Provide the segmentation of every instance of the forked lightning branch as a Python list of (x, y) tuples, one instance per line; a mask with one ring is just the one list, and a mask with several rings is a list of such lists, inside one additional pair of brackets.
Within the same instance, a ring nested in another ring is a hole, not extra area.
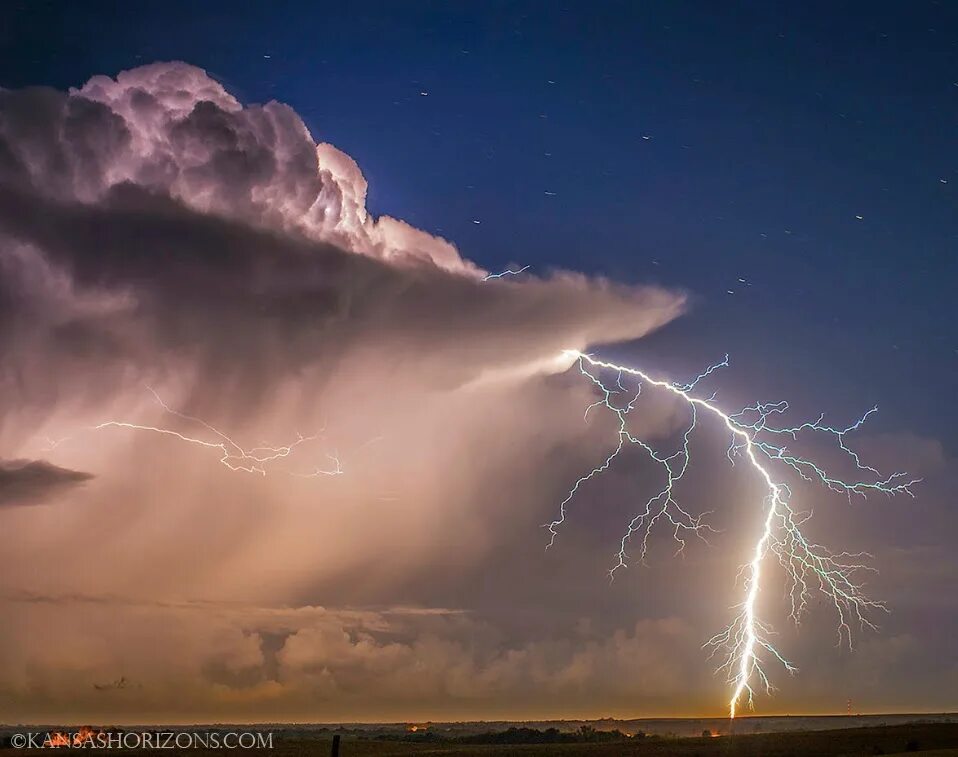
[[(789, 426), (784, 424), (788, 402), (756, 403), (737, 412), (724, 412), (715, 402), (715, 394), (704, 398), (696, 391), (700, 383), (729, 362), (727, 357), (685, 385), (654, 378), (638, 368), (607, 362), (578, 351), (566, 352), (595, 389), (597, 399), (585, 412), (605, 411), (613, 415), (618, 436), (610, 454), (573, 483), (560, 505), (556, 519), (547, 525), (551, 547), (567, 517), (567, 508), (585, 484), (610, 468), (625, 448), (638, 448), (662, 472), (663, 486), (652, 492), (625, 529), (609, 575), (627, 566), (632, 542), (641, 560), (646, 556), (650, 534), (659, 524), (668, 528), (682, 551), (687, 536), (703, 537), (713, 530), (704, 519), (708, 513), (694, 514), (679, 502), (678, 490), (691, 462), (690, 440), (698, 425), (708, 418), (724, 426), (729, 437), (727, 456), (732, 465), (744, 460), (748, 472), (765, 486), (765, 496), (754, 508), (762, 529), (741, 571), (744, 595), (730, 624), (705, 643), (730, 683), (729, 715), (733, 718), (743, 703), (752, 708), (756, 689), (773, 690), (765, 667), (774, 662), (793, 673), (796, 669), (770, 641), (771, 629), (758, 612), (764, 565), (775, 558), (785, 571), (790, 615), (797, 622), (815, 592), (825, 595), (836, 611), (839, 641), (852, 645), (852, 625), (875, 628), (869, 612), (885, 608), (864, 594), (858, 574), (871, 569), (866, 563), (868, 553), (833, 552), (805, 537), (801, 527), (810, 514), (793, 509), (789, 479), (820, 484), (835, 492), (866, 497), (870, 493), (911, 495), (917, 481), (900, 472), (885, 476), (864, 462), (846, 443), (846, 436), (859, 428), (876, 409), (870, 410), (856, 422), (846, 427), (830, 426), (821, 415), (817, 420)], [(642, 389), (673, 395), (687, 407), (688, 418), (677, 450), (666, 453), (658, 450), (631, 428), (630, 415), (642, 397)], [(852, 463), (857, 481), (836, 476), (814, 461), (791, 451), (787, 444), (806, 434), (826, 435)]]

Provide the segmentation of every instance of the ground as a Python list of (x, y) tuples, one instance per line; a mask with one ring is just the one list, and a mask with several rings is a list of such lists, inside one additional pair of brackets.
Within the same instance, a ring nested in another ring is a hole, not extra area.
[[(548, 755), (563, 757), (657, 757), (666, 755), (680, 757), (849, 757), (910, 754), (919, 753), (928, 757), (958, 757), (958, 723), (928, 723), (838, 730), (691, 738), (650, 737), (613, 743), (588, 744), (492, 745), (464, 745), (449, 743), (407, 743), (400, 741), (346, 739), (341, 742), (340, 757), (395, 757), (436, 755), (442, 757), (538, 757)], [(241, 750), (243, 755), (269, 755), (273, 757), (292, 757), (300, 755), (329, 755), (331, 747), (330, 737), (285, 739), (277, 732), (272, 750)], [(49, 754), (48, 750), (11, 750), (0, 750), (8, 754)], [(206, 750), (189, 750), (189, 754), (198, 757), (210, 753)], [(129, 751), (130, 756), (146, 753)]]

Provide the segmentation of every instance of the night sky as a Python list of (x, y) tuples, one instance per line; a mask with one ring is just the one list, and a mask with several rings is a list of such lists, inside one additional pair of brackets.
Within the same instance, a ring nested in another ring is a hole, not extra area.
[[(808, 677), (787, 680), (765, 711), (836, 711), (850, 695), (866, 710), (942, 710), (956, 705), (955, 643), (942, 630), (958, 621), (955, 599), (944, 597), (958, 578), (952, 544), (958, 416), (953, 397), (958, 356), (958, 254), (958, 7), (943, 2), (766, 4), (586, 2), (434, 3), (170, 3), (28, 2), (8, 4), (0, 34), (0, 87), (13, 90), (40, 84), (60, 91), (157, 61), (182, 61), (204, 70), (244, 106), (278, 100), (298, 113), (316, 142), (328, 142), (355, 160), (369, 184), (367, 207), (450, 241), (463, 258), (490, 272), (523, 265), (545, 279), (564, 269), (629, 286), (653, 285), (686, 299), (685, 314), (638, 341), (653, 322), (611, 334), (604, 324), (581, 344), (665, 375), (689, 376), (728, 353), (732, 364), (715, 386), (730, 406), (786, 396), (802, 414), (850, 422), (877, 404), (865, 445), (927, 479), (912, 498), (857, 502), (824, 530), (860, 536), (853, 546), (876, 552), (880, 593), (894, 613), (866, 637), (864, 659), (847, 654), (836, 664), (832, 619), (821, 615), (803, 627)], [(348, 560), (311, 574), (302, 565), (284, 575), (285, 607), (411, 606), (462, 609), (488, 632), (486, 661), (500, 648), (556, 644), (544, 657), (561, 658), (567, 641), (542, 636), (558, 616), (579, 635), (578, 618), (599, 636), (625, 629), (689, 642), (677, 654), (700, 677), (708, 665), (695, 649), (731, 598), (693, 596), (688, 628), (671, 626), (683, 606), (647, 587), (670, 576), (669, 550), (609, 589), (603, 571), (624, 512), (571, 540), (567, 556), (539, 553), (541, 516), (563, 491), (563, 477), (550, 474), (527, 508), (518, 496), (507, 511), (528, 509), (499, 543), (483, 529), (483, 552), (459, 558), (435, 549), (401, 584), (370, 578)], [(515, 687), (516, 715), (721, 713), (723, 683), (704, 692), (612, 690), (590, 701)], [(483, 331), (476, 353), (488, 354), (500, 338), (510, 348), (575, 320), (543, 305), (526, 333), (507, 335), (525, 307), (462, 297)], [(454, 689), (447, 710), (428, 691), (406, 709), (398, 699), (329, 713), (329, 717), (503, 716), (492, 704), (503, 684), (485, 699)], [(115, 708), (133, 717), (176, 716), (178, 711), (140, 673), (104, 657), (79, 685), (139, 676), (150, 696)], [(261, 670), (225, 657), (196, 665), (219, 686), (276, 686), (276, 653), (263, 642)], [(319, 714), (265, 695), (259, 711), (199, 693), (189, 701), (202, 716), (305, 717)], [(32, 592), (32, 607), (96, 592), (63, 586), (52, 573), (47, 582), (13, 578), (3, 586), (12, 597)], [(43, 686), (26, 678), (15, 681), (19, 717), (71, 714)], [(413, 532), (468, 528), (484, 497), (469, 494), (452, 514), (429, 510)], [(8, 401), (0, 459), (41, 458), (13, 428), (31, 416)], [(96, 420), (90, 388), (67, 411), (61, 386), (44, 425)], [(593, 459), (570, 451), (571, 441), (544, 456), (573, 480)], [(596, 512), (635, 487), (625, 477), (593, 492), (582, 508)], [(416, 348), (458, 355), (454, 337), (417, 331)], [(434, 306), (450, 331), (473, 328), (449, 297)], [(224, 547), (200, 600), (221, 589), (232, 564)], [(296, 638), (296, 620), (261, 622), (261, 638)], [(31, 531), (30, 513), (51, 507), (0, 508), (18, 530)], [(128, 276), (110, 263), (82, 280), (99, 286)], [(231, 417), (205, 390), (189, 404), (219, 418)], [(61, 470), (83, 477), (91, 460), (49, 457)], [(689, 580), (708, 558), (692, 555), (676, 567), (677, 580)], [(229, 384), (244, 401), (259, 394), (264, 368), (257, 362), (255, 386)], [(532, 463), (509, 473), (521, 492), (532, 492)], [(42, 232), (7, 221), (4, 233), (46, 241)], [(167, 584), (143, 579), (143, 597), (169, 597)], [(601, 307), (584, 297), (575, 313), (599, 323)], [(92, 498), (103, 477), (98, 469), (74, 490)], [(463, 632), (455, 613), (429, 639)], [(525, 590), (510, 586), (509, 567), (532, 575)], [(396, 320), (420, 329), (422, 315), (411, 305)], [(422, 634), (416, 622), (394, 633), (397, 645)], [(392, 502), (386, 472), (377, 472), (377, 498)], [(109, 512), (117, 534), (135, 528), (129, 516)], [(174, 290), (158, 283), (156, 299), (177, 308)], [(448, 582), (421, 577), (452, 560)], [(250, 530), (269, 517), (248, 503)], [(309, 375), (305, 360), (290, 368), (291, 382)], [(474, 457), (477, 479), (498, 469)], [(0, 638), (9, 655), (18, 655), (13, 632)], [(357, 377), (355, 398), (377, 390)], [(189, 618), (182, 639), (201, 636)], [(103, 712), (97, 693), (84, 713)], [(428, 477), (429, 465), (417, 456), (414, 469)], [(93, 577), (104, 593), (126, 593)], [(624, 304), (609, 312), (638, 319)], [(349, 526), (343, 543), (362, 544)], [(119, 483), (106, 497), (130, 496)], [(731, 573), (709, 587), (732, 586)], [(286, 302), (280, 319), (302, 305)], [(552, 586), (571, 581), (568, 597)], [(176, 525), (152, 525), (167, 536)], [(389, 423), (409, 428), (405, 415)]]
[(471, 10), (442, 3), (372, 3), (359, 10), (328, 2), (238, 7), (232, 3), (92, 4), (29, 3), (5, 16), (3, 86), (77, 86), (94, 73), (111, 73), (155, 60), (183, 60), (204, 68), (246, 103), (278, 99), (294, 107), (314, 133), (355, 157), (370, 183), (369, 207), (449, 238), (470, 258), (493, 270), (514, 262), (539, 269), (561, 266), (627, 281), (657, 282), (689, 290), (697, 304), (689, 316), (663, 336), (692, 343), (689, 369), (728, 351), (739, 366), (791, 397), (811, 383), (814, 397), (838, 390), (837, 405), (882, 403), (885, 420), (934, 435), (955, 450), (956, 404), (934, 400), (951, 390), (958, 357), (955, 304), (958, 168), (954, 134), (958, 121), (958, 11), (945, 3), (812, 3), (790, 8), (750, 2), (722, 12), (706, 3), (560, 3), (495, 3)]

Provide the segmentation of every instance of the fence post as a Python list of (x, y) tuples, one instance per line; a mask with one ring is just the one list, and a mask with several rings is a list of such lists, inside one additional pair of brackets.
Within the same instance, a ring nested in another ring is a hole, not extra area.
[(341, 738), (339, 734), (334, 734), (333, 736), (331, 748), (331, 757), (339, 757), (339, 751)]

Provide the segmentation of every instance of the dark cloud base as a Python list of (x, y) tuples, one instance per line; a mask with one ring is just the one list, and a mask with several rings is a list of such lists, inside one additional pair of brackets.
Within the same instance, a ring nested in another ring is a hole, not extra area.
[(92, 474), (60, 467), (43, 460), (0, 460), (0, 508), (5, 507), (31, 505), (47, 503), (58, 494), (82, 484), (93, 478)]

